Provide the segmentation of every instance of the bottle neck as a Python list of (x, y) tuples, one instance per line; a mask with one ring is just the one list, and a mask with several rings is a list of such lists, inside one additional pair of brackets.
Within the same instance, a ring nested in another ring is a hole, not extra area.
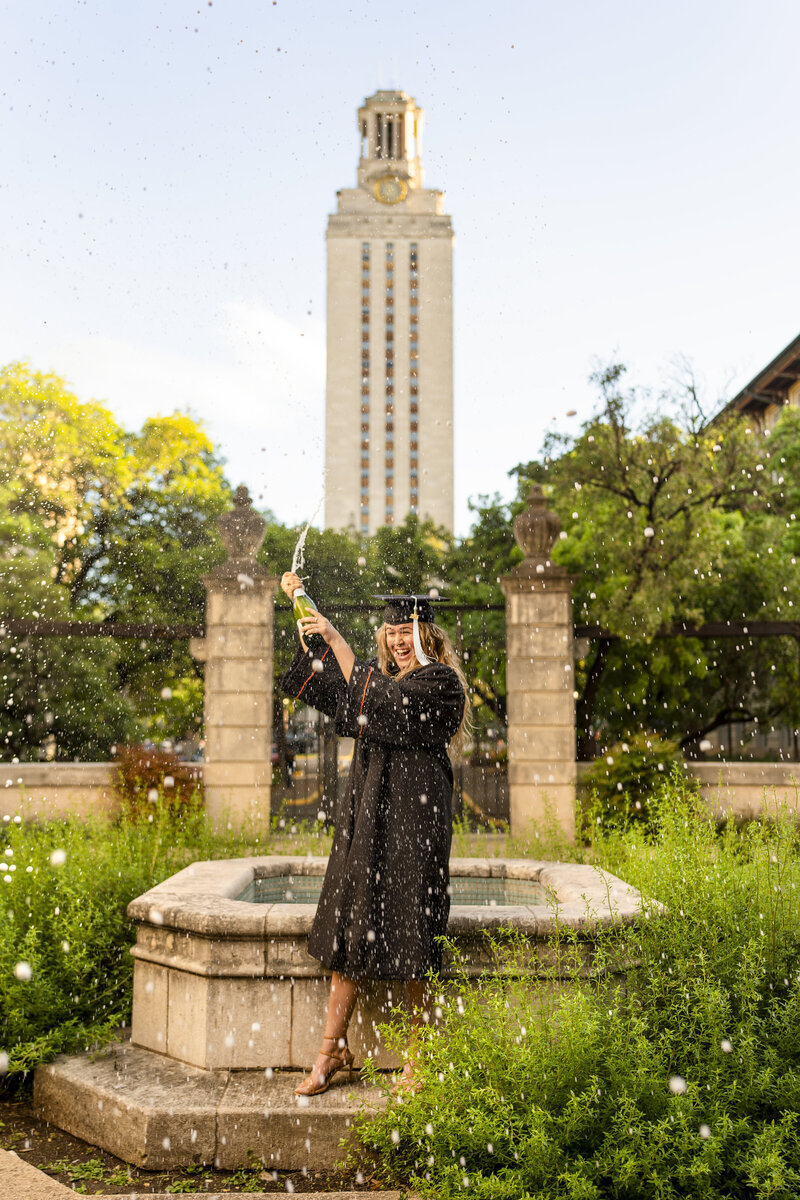
[(294, 590), (293, 594), (293, 598), (297, 598), (297, 597), (306, 595), (305, 588), (301, 587)]

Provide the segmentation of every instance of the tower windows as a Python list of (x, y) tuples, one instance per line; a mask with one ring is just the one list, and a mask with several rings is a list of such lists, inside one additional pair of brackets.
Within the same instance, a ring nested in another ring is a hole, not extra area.
[[(369, 402), (370, 390), (370, 307), (371, 264), (370, 242), (363, 242), (361, 246), (361, 383), (360, 394), (361, 427), (360, 488), (360, 533), (367, 534), (369, 527), (369, 457), (370, 409)], [(366, 139), (366, 122), (363, 123), (362, 136)]]
[(418, 243), (412, 242), (409, 248), (408, 273), (409, 323), (409, 423), (408, 427), (409, 439), (409, 508), (412, 513), (419, 514), (418, 469), (419, 393), (419, 263)]
[(382, 159), (397, 159), (403, 157), (403, 118), (400, 114), (382, 113), (378, 112), (375, 117), (376, 123), (376, 157)]
[[(395, 362), (394, 313), (395, 260), (393, 242), (386, 242), (384, 264), (385, 270), (385, 302), (384, 325), (385, 361), (384, 373), (385, 410), (384, 487), (385, 521), (390, 524), (393, 507), (394, 477), (394, 384)], [(387, 137), (394, 137), (391, 124), (387, 126)]]

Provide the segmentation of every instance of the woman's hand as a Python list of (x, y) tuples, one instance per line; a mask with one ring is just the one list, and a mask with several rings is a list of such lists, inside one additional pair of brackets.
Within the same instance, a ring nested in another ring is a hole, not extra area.
[(327, 644), (331, 645), (334, 640), (340, 637), (339, 633), (333, 626), (322, 614), (317, 612), (301, 619), (298, 623), (301, 633), (304, 639), (313, 634), (320, 635)]
[(280, 584), (281, 588), (291, 602), (292, 601), (296, 590), (304, 587), (303, 582), (298, 575), (290, 571), (283, 573)]

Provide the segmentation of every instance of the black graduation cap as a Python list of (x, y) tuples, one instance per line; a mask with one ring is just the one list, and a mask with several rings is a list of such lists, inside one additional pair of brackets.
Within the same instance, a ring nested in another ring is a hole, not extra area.
[(426, 594), (410, 595), (375, 595), (371, 598), (385, 602), (384, 623), (391, 625), (405, 624), (412, 621), (415, 613), (420, 621), (432, 623), (435, 619), (432, 603), (444, 601), (445, 597), (432, 597)]

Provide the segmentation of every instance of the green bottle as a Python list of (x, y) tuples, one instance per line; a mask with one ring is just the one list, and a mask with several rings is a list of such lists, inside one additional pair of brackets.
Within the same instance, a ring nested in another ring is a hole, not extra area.
[(323, 644), (323, 638), (318, 634), (311, 634), (306, 639), (300, 624), (300, 620), (317, 612), (317, 607), (302, 587), (295, 590), (293, 594), (293, 614), (298, 626), (298, 631), (302, 643), (310, 647), (316, 647)]

